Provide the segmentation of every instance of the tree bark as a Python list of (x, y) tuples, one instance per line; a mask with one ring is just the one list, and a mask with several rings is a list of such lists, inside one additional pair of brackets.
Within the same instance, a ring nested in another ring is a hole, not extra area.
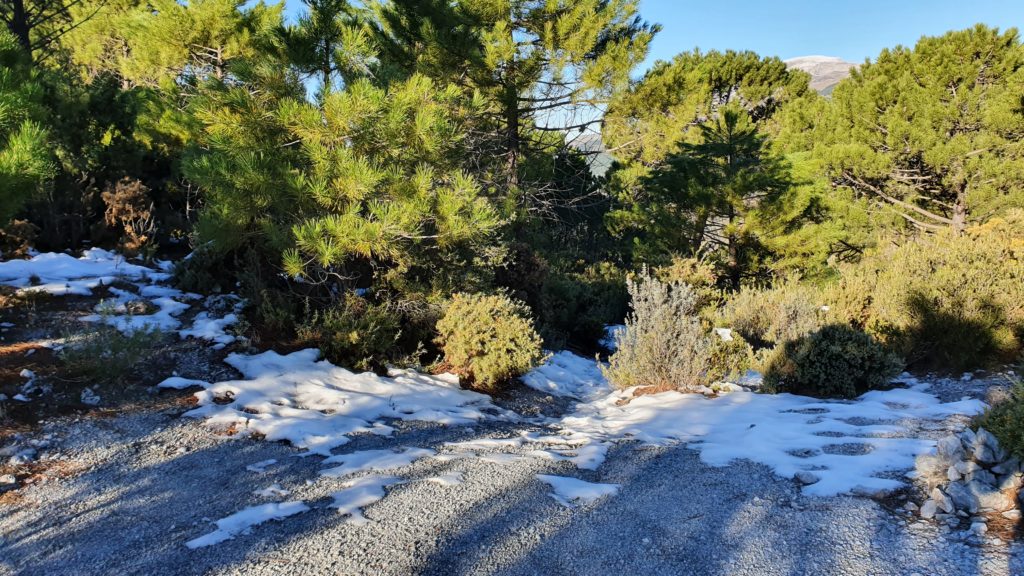
[(951, 224), (955, 234), (959, 236), (964, 233), (967, 225), (967, 213), (966, 190), (966, 186), (962, 186), (958, 189), (953, 209), (952, 222)]
[(16, 38), (18, 42), (26, 52), (31, 53), (31, 48), (30, 29), (28, 21), (28, 14), (25, 8), (24, 0), (12, 0), (12, 16), (8, 26), (9, 30)]

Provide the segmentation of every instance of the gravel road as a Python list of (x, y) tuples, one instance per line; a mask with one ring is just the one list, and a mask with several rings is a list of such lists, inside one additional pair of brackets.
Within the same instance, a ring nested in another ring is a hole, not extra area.
[[(47, 468), (38, 481), (4, 497), (0, 506), (0, 572), (29, 575), (98, 574), (696, 574), (988, 575), (1024, 574), (1022, 547), (993, 538), (968, 538), (965, 533), (920, 522), (900, 510), (900, 495), (883, 502), (857, 497), (814, 498), (802, 496), (795, 481), (776, 477), (768, 468), (744, 461), (716, 469), (701, 463), (696, 452), (684, 447), (655, 448), (629, 442), (616, 445), (598, 471), (577, 470), (573, 464), (526, 456), (501, 460), (426, 458), (392, 472), (406, 481), (389, 487), (387, 497), (364, 510), (369, 523), (357, 526), (328, 506), (343, 481), (320, 476), (320, 457), (298, 457), (299, 450), (285, 444), (215, 435), (192, 419), (179, 417), (184, 408), (165, 408), (106, 418), (53, 419), (17, 441), (25, 445), (34, 439)], [(517, 435), (535, 424), (487, 423), (471, 428), (396, 422), (393, 437), (362, 435), (334, 452), (411, 446), (445, 451), (444, 442)], [(262, 525), (215, 546), (189, 550), (184, 543), (213, 530), (213, 521), (269, 499), (253, 493), (275, 484), (291, 493), (282, 499), (306, 501), (310, 511)], [(570, 476), (592, 482), (620, 484), (620, 492), (590, 505), (567, 509), (550, 497), (550, 487), (536, 479), (537, 473)], [(460, 472), (464, 482), (451, 486), (425, 479)], [(262, 472), (247, 470), (247, 465), (277, 459)]]

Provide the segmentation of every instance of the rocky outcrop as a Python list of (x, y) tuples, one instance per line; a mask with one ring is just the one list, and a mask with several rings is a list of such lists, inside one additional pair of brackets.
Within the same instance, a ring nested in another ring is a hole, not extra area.
[(934, 454), (923, 455), (917, 459), (918, 476), (929, 488), (929, 496), (917, 509), (921, 517), (956, 525), (969, 518), (972, 533), (984, 533), (986, 517), (997, 514), (1009, 519), (1019, 519), (1021, 515), (1019, 493), (1024, 477), (1020, 460), (1009, 455), (994, 436), (985, 429), (974, 430), (966, 429), (959, 435), (950, 435), (939, 440)]

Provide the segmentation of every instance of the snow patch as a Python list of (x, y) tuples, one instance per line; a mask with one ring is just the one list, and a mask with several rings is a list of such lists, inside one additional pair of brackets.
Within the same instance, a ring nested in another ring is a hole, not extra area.
[(537, 478), (543, 482), (549, 484), (553, 490), (551, 497), (564, 506), (569, 508), (592, 503), (599, 499), (616, 494), (621, 486), (613, 484), (590, 483), (576, 478), (538, 474)]
[(313, 348), (283, 355), (270, 351), (255, 355), (231, 354), (224, 360), (242, 373), (245, 379), (215, 383), (196, 393), (199, 407), (188, 412), (188, 416), (205, 418), (208, 425), (219, 430), (233, 426), (247, 434), (259, 433), (271, 441), (285, 440), (312, 453), (330, 456), (330, 450), (348, 442), (347, 435), (363, 432), (381, 433), (377, 421), (384, 418), (426, 421), (449, 425), (467, 425), (489, 418), (516, 419), (516, 414), (496, 408), (486, 395), (460, 389), (453, 380), (417, 373), (410, 370), (393, 370), (388, 378), (371, 373), (355, 373), (317, 359), (320, 353)]
[(352, 480), (344, 484), (344, 489), (333, 493), (333, 503), (329, 506), (337, 509), (339, 514), (348, 515), (347, 522), (360, 526), (369, 522), (362, 512), (364, 508), (384, 498), (385, 488), (401, 482), (399, 478), (392, 476), (369, 475)]
[(418, 460), (435, 454), (434, 450), (419, 448), (406, 448), (400, 451), (384, 450), (369, 450), (340, 455), (331, 456), (323, 461), (322, 465), (341, 464), (322, 471), (323, 476), (339, 478), (370, 470), (383, 471), (407, 466)]
[(611, 388), (603, 376), (596, 362), (563, 350), (551, 356), (546, 362), (522, 376), (522, 381), (531, 388), (557, 396), (576, 398), (580, 400), (588, 400), (603, 396), (610, 392)]
[(282, 503), (269, 503), (246, 508), (216, 522), (218, 529), (214, 531), (189, 541), (185, 544), (188, 548), (193, 549), (214, 545), (231, 539), (240, 534), (246, 533), (253, 527), (271, 520), (278, 520), (310, 510), (301, 500)]
[(62, 253), (48, 253), (38, 254), (27, 260), (11, 260), (0, 263), (0, 284), (18, 287), (25, 291), (38, 291), (56, 295), (91, 295), (92, 289), (102, 285), (107, 285), (119, 279), (159, 281), (169, 278), (169, 274), (143, 266), (129, 263), (120, 255), (93, 247), (78, 258)]

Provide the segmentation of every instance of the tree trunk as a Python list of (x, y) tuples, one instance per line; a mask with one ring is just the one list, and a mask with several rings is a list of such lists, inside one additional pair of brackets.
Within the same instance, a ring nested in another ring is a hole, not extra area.
[(8, 26), (9, 30), (16, 38), (18, 42), (27, 53), (31, 54), (31, 48), (30, 30), (28, 22), (28, 15), (25, 8), (24, 0), (12, 0), (12, 16)]
[(521, 153), (520, 124), (518, 105), (518, 96), (515, 86), (512, 84), (505, 87), (506, 152), (506, 182), (510, 191), (519, 186), (518, 175), (518, 166)]
[(953, 206), (952, 227), (956, 235), (962, 235), (965, 231), (967, 224), (967, 212), (966, 191), (965, 186), (961, 186), (957, 193), (957, 196)]

